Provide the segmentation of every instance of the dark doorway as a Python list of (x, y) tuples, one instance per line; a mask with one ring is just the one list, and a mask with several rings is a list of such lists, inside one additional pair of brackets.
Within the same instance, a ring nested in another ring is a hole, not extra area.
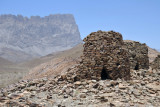
[(139, 70), (139, 64), (137, 63), (134, 70)]
[(104, 68), (103, 67), (101, 74), (101, 80), (103, 80), (110, 79), (108, 74), (107, 73), (106, 69)]

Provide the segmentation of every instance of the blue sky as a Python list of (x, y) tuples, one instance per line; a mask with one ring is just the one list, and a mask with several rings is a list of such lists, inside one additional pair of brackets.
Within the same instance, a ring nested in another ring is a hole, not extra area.
[(46, 16), (50, 14), (55, 14), (59, 13), (64, 14), (66, 13), (73, 14), (80, 31), (82, 39), (92, 32), (99, 30), (107, 31), (109, 30), (113, 30), (121, 33), (122, 34), (124, 39), (140, 41), (141, 43), (145, 43), (151, 47), (153, 48), (160, 49), (160, 0), (0, 0), (0, 14), (15, 14), (13, 15), (21, 14), (29, 17), (33, 15)]

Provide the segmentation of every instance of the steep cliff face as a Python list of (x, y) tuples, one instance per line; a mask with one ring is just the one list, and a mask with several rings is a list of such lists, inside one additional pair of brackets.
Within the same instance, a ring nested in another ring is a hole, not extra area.
[[(74, 19), (73, 15), (69, 14), (57, 14), (55, 15), (51, 15), (43, 17), (37, 16), (31, 16), (30, 18), (24, 17), (20, 15), (14, 16), (16, 15), (1, 15), (0, 18), (0, 50), (5, 49), (5, 48), (14, 50), (18, 52), (19, 51), (26, 53), (27, 56), (27, 53), (29, 57), (32, 56), (41, 56), (49, 54), (49, 53), (63, 50), (68, 49), (80, 43), (81, 42), (80, 35), (78, 28)], [(5, 58), (11, 59), (8, 57), (12, 57), (12, 56), (5, 54)], [(1, 55), (1, 50), (0, 52), (0, 57)], [(28, 59), (28, 57), (25, 58)], [(16, 60), (11, 60), (14, 61)]]

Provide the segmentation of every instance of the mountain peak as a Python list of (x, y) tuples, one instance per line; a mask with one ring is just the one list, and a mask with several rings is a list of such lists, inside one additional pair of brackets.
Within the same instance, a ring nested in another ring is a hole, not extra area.
[(43, 56), (49, 54), (53, 52), (61, 51), (67, 49), (68, 49), (82, 42), (78, 28), (73, 15), (69, 14), (52, 14), (48, 16), (43, 17), (37, 16), (31, 16), (30, 18), (22, 16), (23, 15), (13, 15), (9, 14), (7, 15), (1, 15), (0, 18), (0, 46), (4, 48), (8, 48), (13, 49), (16, 51), (26, 52), (24, 53), (29, 54), (32, 56)]

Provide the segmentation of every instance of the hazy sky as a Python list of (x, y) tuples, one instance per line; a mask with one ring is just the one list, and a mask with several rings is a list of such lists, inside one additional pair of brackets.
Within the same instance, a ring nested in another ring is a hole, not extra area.
[(0, 0), (0, 14), (21, 14), (28, 17), (32, 15), (46, 16), (50, 14), (54, 14), (59, 13), (63, 14), (65, 13), (69, 13), (74, 15), (75, 19), (80, 31), (82, 39), (92, 32), (94, 31), (101, 30), (107, 31), (109, 30), (113, 30), (121, 33), (122, 34), (124, 39), (134, 40), (139, 41), (148, 45), (153, 48), (160, 49), (160, 0)]

